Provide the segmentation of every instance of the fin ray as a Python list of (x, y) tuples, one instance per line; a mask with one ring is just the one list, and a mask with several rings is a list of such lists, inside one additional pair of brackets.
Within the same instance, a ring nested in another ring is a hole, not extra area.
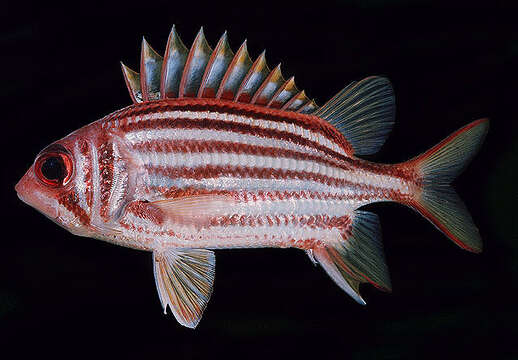
[(215, 270), (215, 256), (212, 251), (203, 249), (170, 249), (163, 251), (153, 251), (153, 258), (155, 281), (160, 300), (165, 314), (168, 305), (177, 320), (182, 325), (191, 328), (195, 328), (199, 322), (211, 296), (213, 286)]
[(402, 165), (415, 169), (422, 182), (422, 188), (421, 193), (414, 202), (409, 204), (430, 221), (441, 231), (459, 246), (469, 251), (482, 252), (482, 241), (479, 233), (467, 209), (461, 200), (449, 184), (469, 163), (480, 147), (487, 133), (489, 125), (488, 119), (480, 119), (469, 124), (457, 131), (423, 154)]
[(188, 55), (188, 50), (181, 40), (176, 31), (175, 25), (173, 26), (169, 36), (164, 57), (161, 75), (161, 98), (173, 98), (178, 97), (180, 83), (183, 71)]
[(160, 98), (160, 92), (161, 72), (163, 59), (148, 43), (143, 37), (142, 45), (140, 69), (141, 68), (140, 76), (143, 102), (144, 101), (156, 100)]
[(212, 54), (205, 71), (201, 85), (199, 90), (198, 97), (203, 98), (208, 98), (215, 97), (226, 71), (234, 56), (234, 55), (229, 45), (226, 31), (218, 42)]
[(226, 31), (213, 51), (205, 38), (202, 26), (189, 50), (185, 46), (178, 35), (174, 24), (169, 35), (165, 53), (163, 59), (143, 39), (141, 58), (141, 73), (136, 73), (122, 64), (123, 75), (133, 103), (163, 99), (190, 97), (220, 99), (297, 112), (308, 114), (318, 109), (316, 102), (308, 100), (303, 91), (299, 92), (292, 77), (285, 81), (280, 70), (280, 64), (271, 71), (266, 62), (264, 50), (253, 63), (248, 53), (246, 40), (234, 55), (229, 45)]
[(392, 128), (394, 122), (395, 106), (395, 98), (389, 81), (382, 77), (369, 77), (356, 83), (352, 83), (341, 91), (319, 109), (311, 113), (328, 121), (338, 129), (346, 138), (352, 146), (356, 155), (368, 155), (377, 152), (383, 144)]
[(208, 44), (203, 31), (203, 26), (199, 31), (192, 45), (187, 58), (180, 83), (178, 97), (196, 97), (207, 65), (211, 56), (212, 50)]

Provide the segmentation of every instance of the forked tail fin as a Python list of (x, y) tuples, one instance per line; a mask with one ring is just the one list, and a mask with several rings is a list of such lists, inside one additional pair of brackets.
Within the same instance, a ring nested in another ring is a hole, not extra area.
[(414, 168), (421, 180), (422, 186), (422, 191), (410, 205), (431, 222), (461, 248), (477, 253), (482, 251), (482, 242), (477, 228), (464, 204), (449, 184), (460, 174), (477, 152), (483, 142), (489, 126), (489, 119), (479, 119), (456, 131), (428, 151), (404, 164)]

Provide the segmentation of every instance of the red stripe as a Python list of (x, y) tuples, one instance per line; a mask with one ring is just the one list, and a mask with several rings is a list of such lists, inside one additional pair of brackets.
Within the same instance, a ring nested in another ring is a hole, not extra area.
[(395, 190), (368, 185), (364, 185), (352, 182), (342, 179), (338, 179), (310, 172), (275, 169), (249, 168), (242, 167), (220, 166), (215, 166), (211, 165), (198, 168), (156, 166), (144, 165), (145, 168), (151, 173), (164, 175), (173, 179), (178, 178), (184, 178), (200, 180), (203, 179), (221, 177), (249, 178), (254, 179), (277, 179), (284, 180), (288, 179), (307, 180), (313, 181), (328, 185), (339, 187), (346, 187), (351, 188), (361, 193), (349, 196), (349, 198), (354, 198), (360, 200), (368, 200), (374, 198), (396, 199), (402, 201), (406, 199), (410, 199), (410, 195), (401, 194), (400, 190)]
[(320, 134), (342, 147), (347, 154), (352, 155), (353, 151), (352, 147), (347, 141), (343, 135), (330, 124), (316, 116), (297, 113), (290, 111), (268, 108), (251, 104), (247, 104), (224, 100), (212, 99), (184, 98), (177, 99), (166, 99), (135, 104), (126, 108), (113, 113), (107, 116), (103, 121), (109, 121), (117, 119), (130, 118), (146, 114), (170, 111), (195, 111), (200, 112), (207, 111), (231, 114), (259, 119), (263, 119), (271, 121), (297, 125), (303, 128)]
[(339, 194), (303, 190), (299, 191), (264, 191), (262, 190), (254, 191), (210, 190), (190, 187), (182, 189), (174, 187), (170, 187), (151, 186), (147, 190), (154, 193), (159, 193), (166, 198), (176, 198), (211, 194), (214, 195), (225, 195), (230, 196), (237, 201), (249, 202), (256, 201), (277, 201), (294, 199), (295, 200), (328, 200), (345, 201), (353, 199), (356, 200), (361, 198), (353, 195)]
[(84, 209), (79, 205), (79, 200), (77, 194), (73, 191), (71, 191), (58, 198), (58, 203), (62, 205), (69, 211), (73, 213), (80, 221), (84, 225), (90, 225), (90, 219), (88, 215)]
[(177, 119), (166, 119), (146, 120), (128, 124), (121, 124), (121, 129), (126, 132), (149, 129), (155, 130), (158, 129), (206, 129), (220, 131), (228, 131), (247, 135), (251, 134), (256, 136), (287, 141), (318, 150), (333, 157), (341, 160), (348, 161), (348, 157), (316, 142), (288, 132), (271, 129), (266, 129), (256, 126), (219, 120), (207, 119), (194, 119), (181, 118)]
[(114, 159), (113, 152), (113, 145), (106, 137), (106, 135), (101, 135), (100, 144), (98, 148), (98, 153), (99, 175), (100, 179), (99, 186), (100, 184), (99, 194), (101, 202), (99, 213), (101, 217), (107, 221), (109, 218), (109, 201), (111, 193), (113, 180), (113, 163)]
[(252, 155), (259, 155), (277, 158), (281, 157), (290, 159), (299, 160), (311, 161), (346, 170), (353, 170), (353, 166), (349, 166), (344, 162), (333, 161), (331, 158), (325, 158), (321, 156), (304, 153), (292, 150), (283, 149), (275, 147), (270, 147), (223, 141), (191, 140), (179, 140), (175, 141), (167, 140), (151, 140), (146, 142), (134, 145), (133, 148), (140, 151), (144, 151), (164, 153), (230, 153)]

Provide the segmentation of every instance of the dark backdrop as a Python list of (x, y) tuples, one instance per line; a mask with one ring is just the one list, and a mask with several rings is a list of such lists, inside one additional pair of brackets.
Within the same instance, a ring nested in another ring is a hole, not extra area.
[[(241, 4), (158, 1), (125, 2), (89, 1), (84, 5), (34, 4), (10, 0), (3, 8), (0, 39), (2, 66), (1, 98), (2, 108), (2, 239), (0, 245), (0, 355), (69, 357), (160, 358), (295, 358), (396, 359), (468, 358), (509, 359), (516, 355), (516, 304), (518, 248), (516, 205), (517, 159), (518, 153), (516, 68), (518, 56), (517, 8), (495, 0), (488, 6), (458, 2), (456, 6), (437, 5), (437, 1), (356, 1), (273, 3), (251, 1)], [(253, 59), (265, 48), (270, 67), (282, 60), (284, 76), (296, 75), (297, 84), (321, 104), (351, 81), (371, 75), (385, 75), (392, 80), (397, 100), (397, 123), (385, 146), (372, 160), (387, 162), (403, 161), (429, 148), (449, 133), (477, 118), (491, 117), (491, 129), (481, 152), (455, 183), (484, 239), (484, 252), (478, 256), (461, 250), (415, 212), (393, 203), (368, 207), (380, 216), (393, 289), (390, 295), (365, 285), (361, 288), (368, 306), (357, 305), (318, 268), (314, 268), (302, 251), (273, 249), (217, 251), (217, 273), (214, 293), (201, 323), (195, 331), (179, 326), (171, 314), (164, 316), (155, 289), (150, 254), (71, 235), (16, 199), (14, 186), (42, 147), (108, 113), (131, 103), (119, 69), (119, 60), (136, 69), (142, 35), (161, 53), (173, 23), (188, 46), (201, 25), (213, 46), (225, 29), (234, 50), (246, 37)]]

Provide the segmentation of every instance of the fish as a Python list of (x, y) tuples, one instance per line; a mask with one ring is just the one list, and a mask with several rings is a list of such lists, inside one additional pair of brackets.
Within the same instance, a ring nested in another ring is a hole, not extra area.
[(225, 32), (212, 50), (201, 27), (190, 48), (186, 48), (173, 25), (163, 58), (143, 38), (139, 74), (121, 63), (123, 76), (133, 103), (77, 130), (44, 148), (15, 187), (18, 197), (72, 234), (98, 239), (122, 246), (151, 252), (156, 287), (164, 313), (169, 309), (181, 325), (192, 328), (197, 326), (211, 296), (215, 273), (215, 250), (241, 248), (294, 248), (304, 250), (315, 265), (320, 265), (333, 281), (359, 304), (366, 304), (360, 293), (360, 284), (368, 283), (383, 291), (391, 291), (391, 283), (385, 259), (378, 216), (361, 208), (374, 202), (397, 202), (417, 211), (458, 246), (475, 254), (482, 251), (482, 239), (467, 209), (450, 184), (468, 164), (480, 148), (488, 131), (489, 120), (485, 118), (474, 121), (454, 132), (424, 153), (402, 163), (382, 164), (363, 159), (381, 149), (393, 126), (395, 114), (395, 96), (390, 81), (381, 75), (352, 82), (321, 106), (296, 87), (294, 77), (284, 79), (280, 65), (270, 69), (263, 52), (252, 62), (245, 40), (234, 54)]

